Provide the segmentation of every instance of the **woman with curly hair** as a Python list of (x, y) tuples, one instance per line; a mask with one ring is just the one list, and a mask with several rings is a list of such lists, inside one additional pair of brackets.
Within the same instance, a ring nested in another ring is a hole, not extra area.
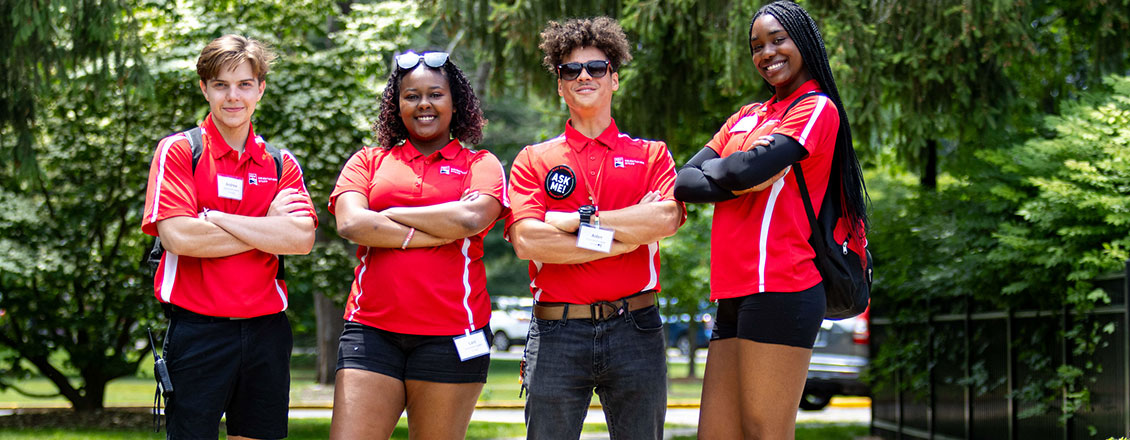
[(477, 99), (466, 77), (443, 52), (409, 52), (397, 56), (383, 97), (379, 119), (373, 125), (380, 146), (362, 148), (346, 162), (330, 198), (329, 211), (336, 216), (338, 234), (358, 244), (355, 278), (346, 306), (344, 331), (340, 339), (331, 434), (331, 439), (390, 438), (402, 412), (406, 410), (412, 438), (463, 439), (476, 401), (486, 380), (489, 363), (490, 306), (483, 263), (483, 240), (489, 228), (508, 211), (503, 169), (497, 158), (486, 150), (472, 150), (462, 143), (479, 143), (485, 122)]
[(822, 38), (813, 18), (795, 2), (778, 1), (760, 8), (752, 19), (748, 35), (753, 66), (774, 94), (771, 100), (745, 105), (729, 118), (709, 143), (682, 168), (676, 181), (675, 197), (686, 202), (715, 203), (711, 240), (711, 299), (719, 303), (705, 371), (698, 437), (705, 439), (793, 439), (795, 418), (804, 387), (812, 349), (825, 314), (826, 300), (821, 276), (814, 263), (815, 252), (807, 240), (812, 233), (797, 175), (803, 178), (814, 212), (820, 212), (822, 202), (833, 203), (863, 233), (866, 228), (866, 192), (852, 142), (849, 121), (832, 75)]

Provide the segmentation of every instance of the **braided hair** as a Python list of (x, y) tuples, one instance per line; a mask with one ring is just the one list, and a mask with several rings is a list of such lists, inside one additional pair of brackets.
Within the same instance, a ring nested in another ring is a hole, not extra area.
[[(831, 71), (823, 39), (817, 25), (804, 8), (794, 2), (782, 0), (763, 6), (756, 12), (751, 21), (748, 35), (752, 35), (753, 25), (761, 16), (767, 14), (777, 19), (798, 48), (809, 73), (818, 83), (821, 90), (831, 99), (838, 109), (840, 122), (834, 152), (830, 185), (837, 182), (843, 198), (842, 205), (842, 213), (854, 224), (862, 223), (865, 229), (869, 227), (867, 216), (867, 205), (869, 201), (860, 166), (853, 147), (850, 123)], [(775, 88), (766, 80), (767, 87), (776, 94)], [(752, 43), (750, 49), (752, 57)]]
[[(449, 129), (451, 137), (473, 145), (482, 141), (482, 130), (486, 123), (480, 106), (480, 102), (468, 80), (462, 72), (450, 59), (439, 69), (448, 80), (453, 100), (453, 113)], [(404, 76), (416, 68), (430, 68), (421, 61), (417, 67), (410, 69), (392, 68), (383, 94), (378, 119), (371, 126), (377, 137), (377, 143), (381, 148), (389, 149), (408, 139), (409, 133), (400, 115), (400, 85)]]

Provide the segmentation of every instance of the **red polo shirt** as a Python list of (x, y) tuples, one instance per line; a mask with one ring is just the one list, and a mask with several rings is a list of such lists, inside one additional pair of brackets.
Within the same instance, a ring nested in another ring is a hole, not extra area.
[[(490, 227), (478, 234), (439, 247), (402, 249), (359, 246), (357, 256), (360, 261), (354, 272), (355, 277), (346, 306), (345, 319), (392, 332), (420, 335), (454, 335), (485, 326), (490, 320), (490, 303), (487, 291), (482, 242)], [(363, 148), (352, 156), (343, 168), (330, 198), (329, 212), (336, 213), (335, 201), (340, 194), (353, 190), (367, 196), (370, 210), (379, 211), (392, 207), (426, 206), (459, 200), (467, 189), (498, 199), (504, 208), (500, 216), (505, 216), (509, 205), (503, 168), (497, 158), (489, 151), (465, 149), (457, 139), (436, 152), (425, 157), (408, 142), (388, 150), (372, 147)]]
[[(614, 120), (608, 128), (593, 140), (576, 131), (568, 121), (564, 134), (542, 143), (525, 147), (515, 158), (511, 172), (510, 197), (512, 201), (512, 215), (508, 220), (507, 229), (517, 221), (529, 218), (544, 221), (546, 211), (576, 211), (580, 206), (591, 203), (597, 205), (600, 211), (615, 210), (637, 204), (648, 191), (658, 191), (663, 200), (674, 200), (673, 191), (676, 174), (673, 160), (664, 142), (636, 139), (619, 132)], [(530, 261), (531, 291), (538, 301), (583, 304), (615, 300), (640, 291), (659, 288), (660, 261), (657, 243), (651, 243), (632, 252), (580, 264), (546, 264)]]
[[(309, 200), (301, 169), (290, 151), (283, 150), (282, 178), (278, 177), (275, 161), (265, 150), (265, 142), (250, 129), (243, 155), (232, 149), (218, 132), (209, 113), (202, 125), (203, 152), (193, 174), (191, 146), (183, 133), (177, 133), (162, 140), (158, 145), (150, 169), (142, 227), (146, 234), (158, 236), (156, 223), (167, 218), (182, 216), (196, 216), (206, 208), (239, 215), (261, 217), (266, 215), (271, 202), (281, 188), (294, 188)], [(275, 255), (256, 250), (251, 250), (239, 254), (217, 258), (197, 258), (165, 252), (154, 278), (155, 296), (162, 302), (171, 303), (200, 314), (225, 317), (255, 317), (279, 312), (287, 309), (287, 290), (285, 282), (276, 279), (278, 260)], [(221, 180), (241, 187), (241, 194), (235, 198), (229, 191), (224, 198), (219, 190)], [(316, 216), (311, 208), (309, 215), (317, 222)]]
[[(715, 204), (711, 240), (711, 299), (731, 298), (762, 292), (792, 292), (804, 290), (821, 282), (821, 277), (812, 261), (815, 255), (807, 240), (811, 232), (809, 223), (794, 175), (790, 172), (769, 188)], [(764, 135), (781, 134), (796, 140), (808, 151), (808, 157), (800, 161), (815, 212), (819, 211), (828, 183), (839, 122), (838, 110), (830, 99), (823, 95), (806, 98), (784, 116), (785, 109), (797, 98), (810, 91), (818, 90), (817, 82), (812, 80), (805, 83), (790, 96), (779, 100), (775, 96), (767, 102), (747, 105), (730, 117), (707, 145), (723, 157), (738, 151), (750, 150), (753, 141)]]

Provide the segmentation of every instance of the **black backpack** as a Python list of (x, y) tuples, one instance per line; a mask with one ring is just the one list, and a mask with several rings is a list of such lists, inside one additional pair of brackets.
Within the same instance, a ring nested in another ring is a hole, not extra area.
[[(142, 259), (142, 265), (148, 266), (151, 272), (156, 272), (165, 251), (161, 243), (160, 237), (153, 237), (152, 243)], [(183, 133), (188, 140), (192, 151), (192, 170), (194, 174), (203, 150), (202, 133), (198, 126)], [(283, 159), (280, 150), (272, 146), (264, 141), (265, 149), (272, 157), (276, 166), (276, 172), (277, 184), (281, 184)], [(285, 279), (284, 255), (278, 255), (278, 268), (275, 279), (281, 280)]]
[[(830, 183), (824, 196), (819, 216), (815, 214), (799, 162), (792, 165), (812, 231), (809, 242), (815, 252), (814, 262), (822, 278), (827, 301), (825, 318), (833, 320), (850, 318), (861, 314), (869, 306), (869, 293), (872, 282), (873, 264), (863, 225), (851, 225), (848, 218), (843, 215), (841, 187)], [(798, 98), (786, 109), (785, 113), (802, 100), (810, 96), (823, 95), (817, 92), (810, 92)]]

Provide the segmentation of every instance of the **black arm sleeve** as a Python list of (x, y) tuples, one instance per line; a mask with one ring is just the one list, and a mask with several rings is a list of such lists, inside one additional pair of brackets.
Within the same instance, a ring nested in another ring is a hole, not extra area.
[(724, 158), (709, 160), (702, 164), (701, 169), (706, 178), (713, 180), (717, 185), (727, 190), (738, 191), (750, 188), (766, 181), (787, 167), (807, 156), (807, 151), (796, 141), (790, 137), (779, 134), (773, 134), (773, 139), (768, 146), (760, 146), (748, 151), (737, 152)]
[(731, 191), (723, 189), (704, 175), (701, 167), (703, 163), (710, 159), (718, 159), (718, 155), (714, 150), (708, 147), (704, 147), (688, 162), (678, 172), (674, 188), (674, 195), (677, 200), (690, 203), (712, 203), (737, 198)]

